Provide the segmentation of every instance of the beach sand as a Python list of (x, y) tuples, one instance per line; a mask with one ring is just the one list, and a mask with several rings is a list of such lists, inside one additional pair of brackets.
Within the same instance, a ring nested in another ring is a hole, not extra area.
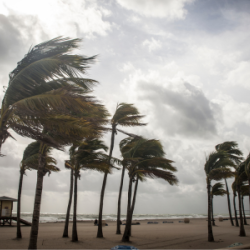
[[(117, 245), (131, 245), (141, 249), (214, 249), (225, 248), (233, 243), (238, 242), (245, 244), (250, 244), (250, 225), (245, 226), (247, 237), (239, 237), (239, 228), (232, 227), (229, 220), (221, 222), (216, 218), (217, 226), (213, 227), (215, 242), (209, 243), (207, 240), (207, 223), (206, 219), (191, 219), (189, 224), (179, 223), (179, 220), (169, 220), (175, 223), (162, 223), (163, 220), (155, 220), (159, 224), (147, 224), (147, 220), (140, 221), (141, 224), (132, 226), (132, 230), (131, 243), (125, 244), (121, 242), (122, 235), (116, 235), (116, 222), (107, 220), (108, 226), (103, 228), (104, 239), (96, 238), (97, 231), (97, 227), (93, 225), (92, 221), (77, 223), (79, 242), (71, 242), (71, 238), (61, 238), (65, 223), (44, 223), (39, 225), (38, 249), (109, 249)], [(23, 226), (21, 227), (23, 238), (20, 240), (16, 240), (16, 226), (0, 226), (0, 249), (27, 249), (29, 240), (29, 236), (31, 227)], [(72, 223), (70, 223), (69, 231), (71, 236)], [(122, 225), (122, 232), (126, 226)]]

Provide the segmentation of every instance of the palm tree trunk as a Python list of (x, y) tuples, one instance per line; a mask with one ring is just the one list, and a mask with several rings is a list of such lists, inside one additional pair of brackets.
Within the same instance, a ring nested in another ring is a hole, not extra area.
[(248, 225), (246, 219), (244, 207), (244, 196), (242, 196), (242, 208), (244, 221), (244, 225)]
[(240, 221), (240, 232), (239, 236), (246, 236), (246, 235), (243, 223), (242, 211), (241, 200), (240, 186), (238, 185), (237, 184), (238, 198), (239, 205)]
[(250, 208), (250, 178), (248, 178), (249, 190), (249, 210)]
[(212, 225), (215, 226), (215, 223), (213, 213), (213, 195), (211, 198), (211, 213), (212, 221)]
[[(40, 211), (42, 194), (43, 184), (44, 171), (45, 161), (45, 157), (43, 153), (43, 150), (40, 150), (39, 155), (38, 167), (37, 174), (37, 179), (36, 190), (34, 206), (33, 213), (32, 223), (30, 235), (30, 239), (28, 249), (37, 249), (37, 242), (39, 226)], [(43, 142), (41, 145), (41, 148), (45, 147), (44, 146)]]
[(120, 220), (122, 219), (120, 219), (121, 209), (121, 201), (122, 193), (123, 183), (125, 170), (125, 166), (123, 165), (122, 173), (121, 178), (119, 193), (118, 202), (117, 220), (117, 227), (116, 234), (121, 234)]
[(129, 242), (129, 229), (131, 225), (131, 218), (130, 214), (131, 210), (131, 202), (132, 186), (132, 178), (130, 177), (128, 193), (128, 197), (127, 212), (126, 225), (123, 236), (122, 241), (123, 242)]
[(78, 241), (77, 226), (77, 222), (76, 218), (77, 212), (77, 186), (78, 176), (79, 172), (76, 170), (75, 170), (74, 187), (74, 197), (73, 214), (73, 219), (72, 236), (72, 241), (74, 242)]
[[(100, 199), (99, 212), (98, 225), (97, 238), (103, 238), (102, 225), (102, 219), (103, 207), (104, 195), (106, 186), (107, 178), (108, 173), (105, 173), (104, 176), (101, 192)], [(112, 158), (112, 153), (114, 146), (114, 141), (116, 129), (116, 125), (112, 125), (111, 143), (108, 162), (110, 165), (111, 156)]]
[(211, 190), (210, 192), (211, 187), (210, 180), (207, 180), (207, 186), (208, 202), (208, 241), (210, 242), (214, 242), (213, 232), (212, 231), (211, 216), (211, 196), (210, 194)]
[(137, 178), (135, 185), (134, 193), (133, 197), (132, 206), (131, 210), (132, 208), (132, 215), (134, 210), (135, 205), (137, 192), (139, 179)]
[(234, 227), (233, 219), (232, 218), (231, 207), (230, 200), (229, 191), (226, 179), (223, 180), (225, 180), (225, 184), (227, 193), (227, 197), (228, 207), (229, 215), (232, 227), (233, 225)]
[(235, 217), (235, 221), (236, 227), (240, 227), (239, 226), (237, 215), (236, 206), (235, 198), (236, 196), (234, 191), (233, 199), (234, 209)]
[(71, 206), (72, 202), (73, 188), (73, 169), (71, 169), (70, 180), (70, 185), (69, 200), (67, 210), (65, 222), (64, 232), (63, 233), (63, 237), (68, 237), (68, 229), (69, 221)]
[(21, 203), (21, 194), (22, 190), (23, 176), (25, 171), (22, 169), (20, 169), (20, 174), (19, 185), (18, 194), (17, 211), (17, 234), (16, 238), (20, 239), (21, 237), (22, 239), (22, 236), (20, 224), (20, 219)]
[[(135, 186), (134, 191), (132, 204), (131, 209), (131, 220), (130, 218), (131, 222), (132, 222), (133, 215), (136, 199), (138, 184), (138, 180), (139, 182), (138, 176), (135, 184)], [(132, 223), (130, 224), (129, 235), (131, 236)]]

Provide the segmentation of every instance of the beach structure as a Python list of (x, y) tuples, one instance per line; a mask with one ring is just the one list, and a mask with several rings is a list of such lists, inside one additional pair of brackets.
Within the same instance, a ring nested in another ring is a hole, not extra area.
[[(13, 217), (12, 214), (13, 206), (13, 202), (17, 202), (19, 200), (9, 197), (3, 196), (1, 197), (0, 198), (0, 226), (3, 225), (7, 224), (11, 226), (12, 224), (12, 220), (17, 221), (17, 217)], [(31, 226), (31, 223), (27, 221), (20, 218), (20, 222), (25, 225), (27, 226)]]
[(0, 197), (0, 225), (7, 223), (11, 226), (12, 218), (13, 202), (15, 202), (18, 200), (16, 199), (5, 196), (1, 196), (3, 197)]

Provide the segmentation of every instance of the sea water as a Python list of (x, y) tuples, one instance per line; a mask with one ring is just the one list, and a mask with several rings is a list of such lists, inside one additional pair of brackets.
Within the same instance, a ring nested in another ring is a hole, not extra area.
[[(133, 220), (151, 220), (158, 219), (162, 220), (169, 219), (174, 219), (195, 218), (207, 218), (207, 214), (134, 214), (133, 216)], [(61, 222), (65, 221), (66, 215), (65, 213), (41, 213), (40, 216), (40, 223), (57, 222)], [(98, 214), (77, 214), (77, 220), (80, 221), (93, 221), (98, 218)], [(22, 212), (21, 214), (21, 218), (27, 221), (32, 222), (32, 213), (26, 212)], [(103, 214), (103, 220), (105, 220), (116, 221), (117, 215), (115, 214)], [(217, 214), (213, 217), (217, 218), (221, 216), (223, 217), (227, 217), (230, 215), (226, 214)], [(121, 216), (121, 220), (126, 220), (126, 216), (127, 215), (123, 214)], [(74, 220), (73, 219), (73, 215), (71, 213), (70, 217), (70, 221)], [(13, 212), (13, 216), (16, 216), (16, 213)]]

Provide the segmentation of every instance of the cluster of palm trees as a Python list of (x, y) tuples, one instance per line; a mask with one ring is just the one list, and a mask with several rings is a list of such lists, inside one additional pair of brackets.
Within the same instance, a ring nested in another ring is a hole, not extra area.
[[(97, 99), (90, 94), (97, 81), (83, 77), (90, 63), (94, 62), (95, 56), (89, 57), (72, 54), (72, 50), (79, 47), (80, 39), (74, 39), (59, 37), (34, 46), (17, 65), (15, 69), (9, 74), (9, 83), (3, 99), (0, 115), (0, 149), (8, 137), (13, 137), (9, 131), (14, 130), (17, 134), (36, 140), (28, 145), (24, 152), (20, 167), (20, 177), (18, 194), (17, 227), (17, 238), (22, 238), (20, 223), (21, 194), (23, 177), (27, 169), (37, 169), (37, 180), (29, 245), (28, 249), (37, 249), (37, 243), (44, 174), (59, 171), (56, 160), (51, 156), (52, 149), (63, 150), (65, 146), (70, 146), (69, 155), (69, 160), (65, 161), (65, 167), (70, 169), (70, 191), (63, 237), (68, 237), (68, 228), (71, 205), (73, 195), (73, 218), (72, 241), (78, 241), (77, 228), (77, 183), (82, 171), (86, 169), (101, 171), (104, 175), (100, 198), (99, 219), (97, 237), (103, 237), (102, 226), (102, 215), (107, 177), (118, 166), (122, 166), (122, 172), (118, 204), (117, 221), (120, 222), (121, 201), (124, 173), (128, 170), (129, 180), (128, 202), (126, 226), (122, 240), (127, 242), (131, 233), (131, 224), (139, 180), (143, 181), (147, 178), (161, 178), (165, 180), (171, 185), (177, 184), (178, 180), (173, 174), (176, 170), (171, 161), (164, 157), (165, 153), (159, 140), (149, 140), (137, 135), (127, 133), (117, 128), (119, 126), (142, 126), (147, 125), (141, 122), (142, 116), (133, 104), (122, 103), (118, 104), (112, 119), (108, 119), (109, 114), (105, 107), (99, 103)], [(120, 142), (120, 148), (122, 159), (112, 157), (115, 140), (115, 136), (119, 131), (129, 136)], [(108, 149), (101, 139), (104, 133), (111, 131), (111, 143), (108, 155), (106, 153)], [(121, 233), (120, 224), (117, 223), (117, 234)], [(133, 182), (135, 187), (132, 201), (132, 190)]]
[[(233, 199), (235, 218), (235, 226), (240, 228), (239, 236), (246, 236), (244, 225), (247, 225), (244, 209), (244, 204), (243, 202), (244, 196), (249, 196), (249, 205), (250, 203), (250, 153), (245, 160), (242, 156), (243, 154), (238, 148), (238, 144), (233, 141), (227, 141), (223, 143), (215, 146), (216, 150), (210, 153), (208, 157), (206, 157), (205, 168), (204, 168), (206, 176), (207, 189), (208, 199), (208, 241), (210, 242), (214, 241), (213, 233), (212, 228), (212, 224), (215, 225), (213, 214), (213, 196), (217, 195), (222, 196), (227, 195), (228, 207), (230, 220), (232, 226), (234, 226), (233, 215), (232, 217), (230, 202), (229, 191), (227, 182), (227, 178), (231, 178), (234, 177), (234, 182), (232, 183)], [(240, 222), (239, 224), (236, 209), (236, 204), (235, 199), (238, 194), (238, 201)], [(226, 189), (223, 188), (224, 184), (217, 182), (212, 187), (211, 182), (214, 181), (219, 181), (224, 179), (225, 183)]]

